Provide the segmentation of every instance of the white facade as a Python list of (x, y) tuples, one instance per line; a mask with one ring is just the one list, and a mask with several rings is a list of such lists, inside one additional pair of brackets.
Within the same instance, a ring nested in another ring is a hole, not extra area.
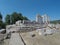
[(21, 22), (21, 20), (20, 20), (16, 22), (16, 26), (17, 24), (19, 26)]
[(43, 22), (42, 17), (38, 14), (36, 17), (36, 22), (40, 23), (41, 25)]
[(46, 14), (42, 16), (43, 20), (43, 23), (48, 23), (46, 24), (50, 23), (50, 21), (49, 16), (47, 16)]
[(49, 15), (48, 17), (45, 13), (43, 16), (40, 16), (39, 13), (36, 17), (36, 22), (40, 23), (40, 24), (44, 23), (45, 24), (49, 24), (50, 22)]

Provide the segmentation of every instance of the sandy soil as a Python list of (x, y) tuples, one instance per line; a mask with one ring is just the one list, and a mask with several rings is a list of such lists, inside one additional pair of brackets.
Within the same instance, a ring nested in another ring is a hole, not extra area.
[[(38, 32), (34, 31), (32, 31), (30, 32), (20, 33), (20, 34), (24, 40), (26, 44), (27, 45), (60, 45), (60, 33), (56, 33), (52, 35), (42, 36), (44, 35), (39, 35)], [(35, 37), (30, 36), (33, 34), (35, 34)]]
[(7, 39), (1, 42), (0, 41), (0, 45), (9, 45), (9, 39)]

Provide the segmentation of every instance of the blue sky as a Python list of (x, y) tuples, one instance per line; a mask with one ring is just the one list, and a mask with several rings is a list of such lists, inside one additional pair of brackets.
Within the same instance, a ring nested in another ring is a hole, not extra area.
[[(6, 15), (9, 14), (13, 13), (13, 12), (18, 12), (19, 13), (19, 12), (23, 14), (23, 16), (25, 16), (28, 17), (30, 20), (35, 20), (35, 17), (37, 14), (40, 14), (42, 16), (42, 15), (47, 14), (48, 16), (50, 16), (50, 20), (57, 20), (60, 19), (60, 0), (0, 0), (0, 11), (2, 14), (3, 15), (3, 18), (5, 18)], [(4, 19), (3, 19), (4, 20)]]

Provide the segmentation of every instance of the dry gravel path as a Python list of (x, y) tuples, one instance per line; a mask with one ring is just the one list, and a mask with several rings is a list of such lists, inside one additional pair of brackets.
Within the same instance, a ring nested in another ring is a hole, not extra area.
[(19, 33), (12, 33), (9, 45), (24, 45), (22, 41), (20, 35), (19, 37)]

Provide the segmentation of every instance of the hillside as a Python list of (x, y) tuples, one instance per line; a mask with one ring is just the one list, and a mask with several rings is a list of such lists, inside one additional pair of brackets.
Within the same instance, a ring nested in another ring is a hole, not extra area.
[(53, 20), (55, 21), (51, 21), (49, 22), (55, 24), (59, 23), (60, 25), (60, 20)]

